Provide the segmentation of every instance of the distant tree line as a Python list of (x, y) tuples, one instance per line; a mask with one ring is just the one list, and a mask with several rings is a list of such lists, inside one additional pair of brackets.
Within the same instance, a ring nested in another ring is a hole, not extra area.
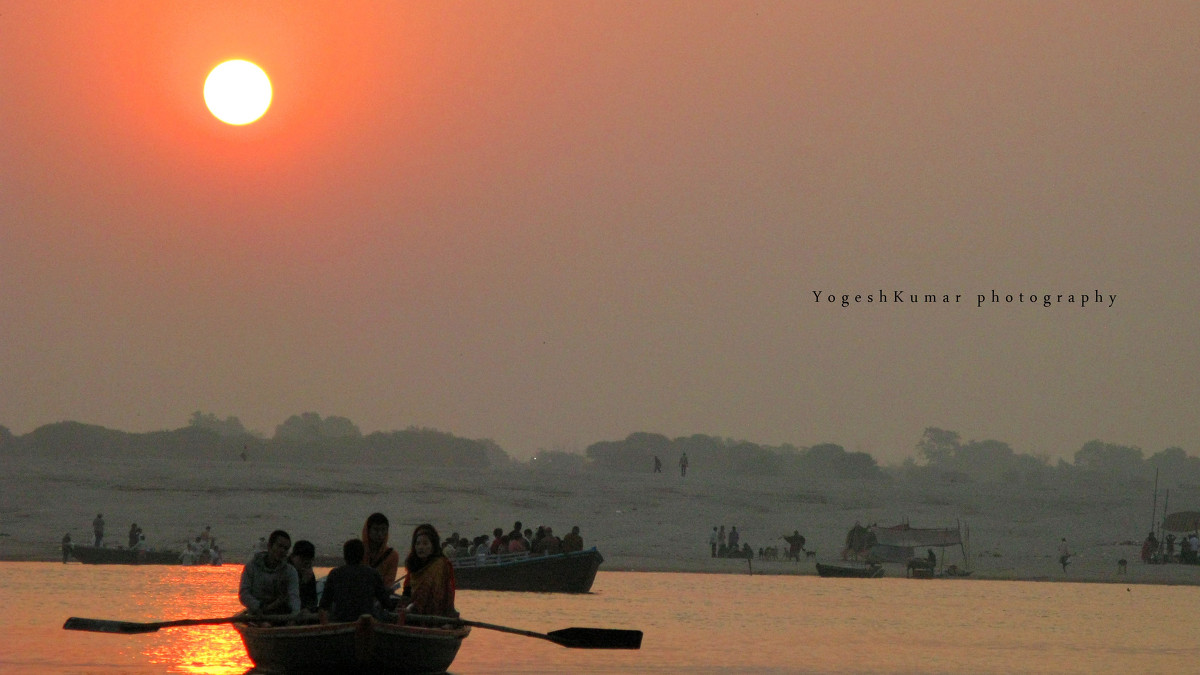
[[(916, 456), (893, 468), (880, 467), (871, 454), (848, 451), (833, 442), (801, 448), (788, 444), (773, 446), (698, 434), (673, 439), (658, 433), (636, 432), (619, 441), (599, 441), (588, 446), (583, 455), (557, 450), (541, 451), (524, 465), (534, 470), (564, 472), (591, 470), (640, 473), (651, 471), (655, 456), (663, 462), (665, 471), (673, 471), (680, 455), (688, 453), (693, 475), (802, 475), (836, 479), (916, 479), (954, 482), (991, 481), (1042, 483), (1071, 478), (1148, 479), (1156, 470), (1173, 482), (1200, 484), (1200, 459), (1175, 446), (1147, 456), (1140, 448), (1091, 440), (1074, 453), (1073, 462), (1059, 461), (1053, 465), (1046, 455), (1018, 454), (1005, 442), (994, 440), (964, 440), (957, 432), (928, 426), (914, 447)], [(276, 427), (271, 438), (247, 430), (237, 417), (218, 418), (215, 414), (196, 411), (180, 429), (138, 433), (124, 432), (72, 421), (47, 424), (19, 437), (0, 425), (0, 456), (31, 454), (53, 457), (150, 457), (250, 461), (360, 462), (399, 465), (485, 468), (511, 466), (517, 463), (491, 439), (467, 439), (434, 429), (411, 426), (402, 430), (364, 434), (350, 419), (308, 412), (290, 417)]]
[(350, 420), (337, 416), (323, 417), (313, 412), (292, 416), (276, 427), (274, 436), (269, 439), (247, 431), (235, 416), (222, 420), (213, 415), (197, 412), (190, 417), (188, 426), (173, 430), (138, 433), (122, 432), (99, 426), (68, 421), (44, 425), (23, 436), (14, 436), (6, 427), (0, 427), (0, 455), (33, 454), (54, 457), (132, 457), (251, 461), (369, 462), (414, 466), (449, 466), (482, 468), (510, 464), (512, 460), (495, 441), (466, 439), (433, 429), (412, 427), (397, 431), (371, 433), (364, 436)]
[(587, 447), (585, 453), (587, 459), (597, 467), (615, 471), (645, 472), (651, 466), (655, 457), (659, 457), (669, 471), (681, 455), (686, 452), (694, 471), (701, 466), (706, 474), (744, 475), (814, 474), (835, 478), (881, 479), (886, 476), (871, 455), (861, 452), (848, 452), (839, 444), (825, 443), (802, 449), (788, 444), (774, 447), (699, 434), (671, 439), (661, 434), (637, 432), (620, 441), (601, 441)]
[(1147, 457), (1141, 448), (1092, 440), (1085, 443), (1075, 452), (1071, 464), (1062, 459), (1052, 465), (1046, 455), (1017, 454), (1007, 443), (995, 440), (964, 441), (957, 432), (928, 426), (915, 447), (917, 457), (925, 462), (921, 464), (912, 458), (905, 462), (901, 472), (911, 476), (935, 476), (947, 480), (973, 481), (1036, 482), (1069, 478), (1101, 477), (1123, 479), (1138, 478), (1145, 479), (1156, 471), (1178, 482), (1200, 482), (1200, 458), (1188, 456), (1182, 448), (1170, 447)]

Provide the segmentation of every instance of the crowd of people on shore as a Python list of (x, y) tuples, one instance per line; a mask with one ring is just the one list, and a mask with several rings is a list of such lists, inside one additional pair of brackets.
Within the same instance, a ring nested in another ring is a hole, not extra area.
[(1173, 562), (1184, 564), (1200, 564), (1200, 533), (1195, 531), (1183, 534), (1178, 537), (1173, 533), (1167, 533), (1160, 542), (1155, 532), (1151, 531), (1143, 543), (1140, 556), (1143, 562), (1153, 564)]
[[(725, 525), (714, 525), (709, 535), (711, 558), (722, 558), (752, 559), (756, 556), (755, 549), (747, 542), (742, 540), (736, 526), (732, 526), (727, 533)], [(757, 548), (757, 557), (762, 560), (777, 560), (782, 558), (799, 562), (801, 555), (806, 554), (805, 548), (806, 538), (795, 529), (792, 534), (777, 537), (788, 545), (785, 550), (773, 543)]]

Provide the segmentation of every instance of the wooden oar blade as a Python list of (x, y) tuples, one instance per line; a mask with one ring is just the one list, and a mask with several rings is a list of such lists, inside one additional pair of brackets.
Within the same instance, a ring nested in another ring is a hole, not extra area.
[(640, 649), (643, 635), (642, 631), (636, 630), (610, 629), (574, 627), (549, 632), (545, 637), (560, 645), (572, 648), (595, 649)]
[(159, 628), (158, 624), (141, 623), (111, 620), (94, 619), (75, 617), (69, 617), (62, 627), (67, 630), (129, 634), (156, 632)]

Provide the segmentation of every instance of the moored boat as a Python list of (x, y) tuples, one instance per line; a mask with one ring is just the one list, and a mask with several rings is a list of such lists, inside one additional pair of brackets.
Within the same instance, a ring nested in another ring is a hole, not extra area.
[(249, 657), (258, 669), (268, 672), (305, 673), (371, 673), (381, 675), (408, 675), (445, 672), (454, 660), (463, 641), (470, 633), (470, 627), (443, 628), (385, 623), (365, 615), (356, 622), (274, 627), (235, 623), (234, 627), (241, 636)]
[(136, 565), (143, 564), (166, 565), (180, 565), (180, 556), (177, 552), (158, 550), (113, 548), (74, 545), (70, 549), (71, 555), (82, 563), (87, 564), (119, 564)]
[(883, 567), (877, 564), (868, 564), (848, 562), (840, 563), (825, 563), (817, 562), (816, 567), (818, 574), (823, 577), (871, 578), (877, 578), (884, 576)]
[(526, 554), (512, 554), (488, 557), (482, 560), (475, 558), (452, 558), (457, 588), (475, 590), (575, 593), (589, 593), (603, 556), (594, 548), (568, 553), (538, 556)]

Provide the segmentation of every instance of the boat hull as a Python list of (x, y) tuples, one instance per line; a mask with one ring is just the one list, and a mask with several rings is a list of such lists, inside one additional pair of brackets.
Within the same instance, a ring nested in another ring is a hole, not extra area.
[(85, 546), (71, 546), (70, 553), (74, 558), (85, 564), (115, 564), (138, 565), (150, 564), (157, 565), (181, 565), (179, 553), (171, 551), (139, 550)]
[(266, 672), (302, 673), (368, 673), (376, 675), (413, 675), (445, 672), (454, 660), (463, 640), (470, 632), (469, 626), (449, 629), (382, 623), (370, 617), (363, 617), (358, 622), (317, 625), (266, 627), (235, 623), (234, 627), (241, 636), (248, 655), (257, 669)]
[(456, 585), (459, 589), (478, 590), (536, 592), (589, 593), (603, 558), (595, 548), (587, 550), (563, 554), (509, 558), (501, 557), (501, 561), (479, 564), (473, 560), (454, 560)]
[(876, 565), (863, 565), (841, 564), (822, 563), (818, 562), (816, 566), (818, 574), (823, 577), (866, 578), (875, 578), (883, 576), (883, 570), (882, 566)]

